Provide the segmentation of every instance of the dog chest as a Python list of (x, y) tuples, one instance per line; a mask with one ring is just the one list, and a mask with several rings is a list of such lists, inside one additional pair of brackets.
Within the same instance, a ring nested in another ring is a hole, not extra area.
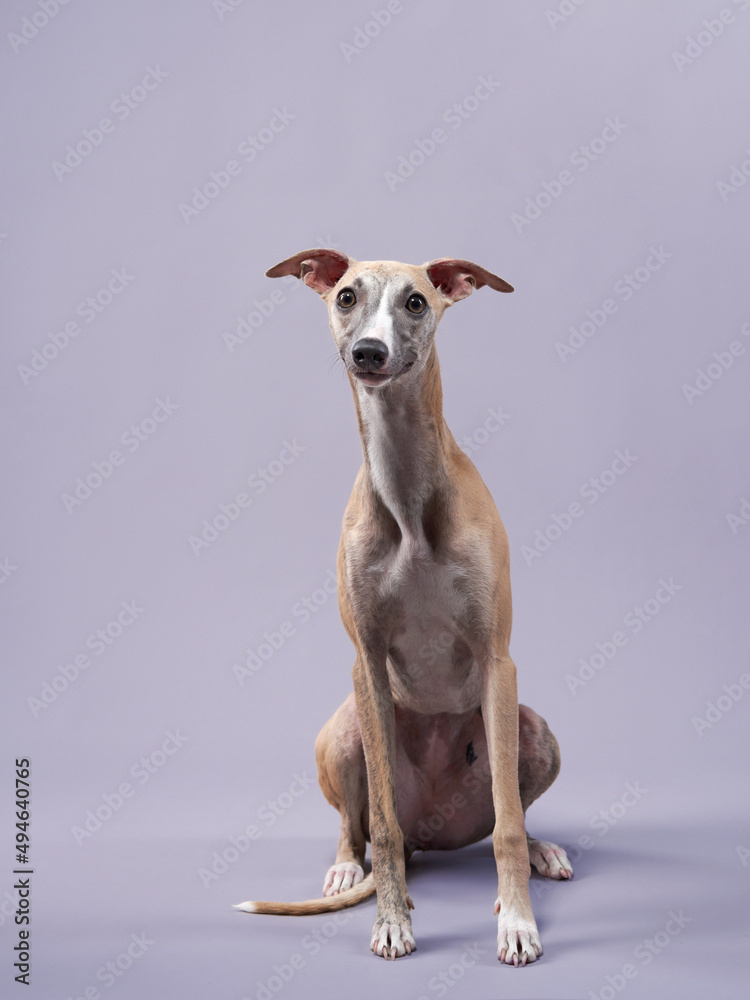
[(461, 566), (438, 562), (423, 546), (402, 547), (384, 574), (381, 589), (382, 596), (389, 598), (395, 610), (391, 627), (388, 654), (388, 670), (394, 695), (400, 703), (417, 711), (430, 713), (466, 711), (480, 703), (480, 673), (470, 649), (464, 640), (467, 600), (463, 586), (469, 573)]

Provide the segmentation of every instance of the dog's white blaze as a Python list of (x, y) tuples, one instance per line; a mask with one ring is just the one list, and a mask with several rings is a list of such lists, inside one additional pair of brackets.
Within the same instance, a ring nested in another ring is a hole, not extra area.
[(361, 277), (369, 296), (379, 296), (378, 306), (375, 315), (367, 328), (362, 332), (361, 337), (378, 339), (386, 345), (390, 356), (393, 352), (395, 345), (395, 331), (392, 308), (388, 305), (390, 281), (382, 289), (374, 276), (363, 273)]
[(377, 311), (372, 324), (364, 333), (364, 337), (380, 340), (386, 347), (390, 357), (393, 353), (395, 344), (395, 335), (392, 311), (387, 304), (387, 287), (383, 292)]

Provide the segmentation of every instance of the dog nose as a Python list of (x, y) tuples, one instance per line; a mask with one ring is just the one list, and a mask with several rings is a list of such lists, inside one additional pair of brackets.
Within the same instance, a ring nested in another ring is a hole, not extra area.
[(372, 338), (362, 338), (352, 348), (352, 357), (358, 368), (367, 371), (377, 371), (384, 366), (388, 358), (388, 348), (382, 341)]

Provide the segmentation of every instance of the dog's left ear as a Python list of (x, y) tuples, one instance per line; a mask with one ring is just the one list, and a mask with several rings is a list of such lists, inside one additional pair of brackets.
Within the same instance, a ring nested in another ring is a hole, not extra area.
[(292, 274), (321, 295), (325, 295), (335, 286), (354, 261), (344, 254), (332, 249), (317, 248), (303, 251), (277, 264), (265, 272), (266, 276), (274, 278)]
[(486, 285), (500, 292), (513, 292), (513, 287), (501, 278), (478, 265), (464, 259), (442, 258), (423, 265), (433, 285), (448, 299), (450, 304), (466, 297), (474, 290)]

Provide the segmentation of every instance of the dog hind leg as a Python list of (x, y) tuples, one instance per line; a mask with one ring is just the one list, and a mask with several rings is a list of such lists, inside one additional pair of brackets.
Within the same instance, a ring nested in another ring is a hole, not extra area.
[[(553, 783), (560, 770), (560, 755), (558, 743), (544, 719), (526, 705), (519, 705), (519, 782), (522, 805), (525, 813), (529, 806)], [(532, 838), (527, 834), (530, 864), (543, 876), (564, 881), (573, 877), (573, 870), (564, 849), (553, 843)]]
[(327, 800), (341, 815), (340, 836), (335, 861), (325, 874), (323, 896), (335, 896), (358, 884), (364, 877), (364, 861), (366, 845), (365, 827), (368, 810), (366, 767), (353, 693), (340, 707), (322, 729), (315, 743), (316, 759), (320, 786)]

